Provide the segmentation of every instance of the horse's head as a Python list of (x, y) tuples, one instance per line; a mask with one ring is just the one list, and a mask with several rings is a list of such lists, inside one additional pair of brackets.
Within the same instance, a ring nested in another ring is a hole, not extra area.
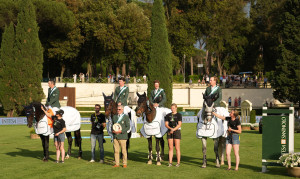
[(138, 99), (138, 105), (136, 109), (136, 115), (139, 117), (143, 116), (142, 115), (145, 111), (147, 107), (146, 101), (147, 101), (146, 93), (144, 91), (144, 94), (140, 95), (138, 92), (136, 93), (139, 98)]
[(209, 122), (210, 122), (212, 118), (212, 114), (214, 107), (214, 102), (219, 96), (219, 94), (217, 93), (214, 94), (206, 96), (207, 95), (203, 94), (204, 103), (205, 107), (205, 112), (204, 123)]
[(104, 100), (105, 114), (106, 118), (107, 116), (108, 118), (111, 113), (115, 114), (117, 113), (116, 108), (116, 104), (113, 99), (113, 92), (110, 96), (106, 96), (103, 92)]
[[(28, 106), (24, 106), (24, 108), (26, 115), (27, 121), (27, 125), (30, 129), (32, 127), (34, 120), (37, 122), (44, 116), (43, 114), (45, 113), (41, 110), (41, 106), (42, 104), (38, 102), (34, 102), (32, 103)], [(43, 107), (45, 108), (44, 104)]]

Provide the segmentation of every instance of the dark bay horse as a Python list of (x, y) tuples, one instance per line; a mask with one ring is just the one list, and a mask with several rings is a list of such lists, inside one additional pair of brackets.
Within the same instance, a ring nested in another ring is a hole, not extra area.
[[(146, 96), (146, 95), (145, 91), (144, 94), (140, 95), (141, 94), (137, 93), (138, 99), (138, 105), (136, 111), (136, 115), (139, 117), (143, 116), (143, 114), (145, 114), (147, 123), (150, 123), (155, 119), (156, 115), (156, 109)], [(164, 141), (163, 136), (160, 138), (155, 137), (156, 141), (157, 162), (157, 165), (161, 165), (161, 161), (163, 161), (164, 157)], [(152, 158), (153, 160), (152, 151), (152, 137), (151, 135), (148, 139), (147, 137), (148, 143), (148, 164), (152, 164)], [(147, 100), (149, 103), (149, 104), (150, 110), (147, 105)], [(160, 146), (161, 148), (161, 153), (160, 150)]]
[[(107, 119), (111, 118), (112, 119), (114, 115), (117, 115), (117, 106), (118, 106), (116, 102), (113, 99), (113, 92), (110, 96), (106, 96), (103, 92), (104, 101), (105, 111), (105, 115)], [(127, 159), (128, 157), (128, 150), (130, 146), (131, 130), (128, 134), (128, 140), (126, 141), (126, 145)], [(107, 132), (108, 131), (112, 129), (108, 129), (108, 128), (112, 127), (112, 122), (113, 121), (109, 121), (109, 123), (111, 123), (111, 124), (109, 124), (107, 128)], [(129, 119), (131, 119), (130, 114), (129, 115)], [(112, 135), (111, 136), (112, 138)], [(121, 154), (122, 156), (122, 153)]]
[[(215, 109), (214, 106), (214, 102), (218, 97), (219, 96), (218, 93), (216, 93), (214, 94), (206, 96), (204, 93), (203, 96), (204, 102), (202, 112), (198, 118), (198, 123), (201, 122), (205, 131), (206, 129), (209, 131), (212, 123), (212, 119), (214, 119), (212, 113)], [(207, 146), (207, 139), (208, 137), (204, 135), (205, 136), (201, 136), (203, 157), (203, 163), (202, 168), (206, 168), (207, 164), (206, 152)], [(220, 167), (219, 152), (219, 138), (220, 136), (215, 137), (217, 138), (213, 138), (214, 144), (214, 150), (216, 157), (216, 167)], [(201, 121), (200, 122), (200, 117), (203, 120)]]
[[(42, 105), (46, 111), (46, 107), (39, 102), (34, 102), (29, 105), (30, 106), (25, 106), (24, 109), (26, 114), (27, 120), (27, 125), (30, 129), (33, 125), (33, 122), (37, 123), (34, 125), (37, 125), (40, 120), (44, 118), (45, 114), (41, 109), (41, 107)], [(49, 135), (45, 136), (41, 134), (39, 134), (40, 137), (42, 142), (44, 157), (43, 156), (43, 161), (48, 161), (49, 157)], [(75, 131), (74, 130), (75, 140), (75, 146), (78, 146), (79, 148), (79, 153), (78, 158), (81, 159), (82, 157), (81, 140), (81, 134), (80, 129)], [(66, 132), (66, 134), (68, 142), (68, 149), (67, 156), (64, 158), (68, 159), (71, 154), (71, 150), (72, 144), (73, 141), (71, 132)]]

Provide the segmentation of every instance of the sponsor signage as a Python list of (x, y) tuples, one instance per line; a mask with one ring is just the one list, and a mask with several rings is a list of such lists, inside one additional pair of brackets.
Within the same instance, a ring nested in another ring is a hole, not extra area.
[[(0, 118), (0, 125), (27, 125), (27, 118), (25, 117), (14, 117), (10, 118), (4, 117), (5, 118)], [(182, 116), (182, 122), (185, 123), (197, 123), (197, 116)], [(81, 124), (90, 124), (90, 118), (88, 117), (82, 117), (81, 120)], [(136, 119), (138, 124), (142, 124), (144, 123), (142, 118), (141, 117)]]

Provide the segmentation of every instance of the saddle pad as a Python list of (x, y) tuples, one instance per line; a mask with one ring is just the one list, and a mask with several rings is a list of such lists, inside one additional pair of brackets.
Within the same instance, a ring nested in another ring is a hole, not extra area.
[(42, 119), (34, 126), (36, 134), (41, 134), (45, 136), (47, 136), (53, 133), (53, 128), (50, 128), (49, 124), (48, 126), (48, 120), (46, 116)]
[(198, 136), (205, 137), (213, 137), (215, 135), (216, 131), (216, 125), (212, 123), (208, 124), (203, 124), (198, 130)]
[(150, 136), (154, 135), (158, 135), (160, 132), (160, 123), (156, 121), (152, 121), (151, 123), (145, 122), (144, 127), (143, 125), (146, 135), (150, 135)]
[(72, 132), (80, 129), (81, 123), (81, 117), (79, 111), (72, 107), (68, 106), (60, 108), (64, 111), (64, 114), (62, 118), (64, 119), (66, 126), (66, 132)]

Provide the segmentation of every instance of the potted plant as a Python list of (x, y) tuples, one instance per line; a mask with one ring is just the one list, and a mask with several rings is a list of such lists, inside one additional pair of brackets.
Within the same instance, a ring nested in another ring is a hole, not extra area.
[(241, 126), (242, 130), (251, 130), (251, 127), (250, 129), (251, 125), (252, 124), (246, 123), (242, 123)]
[(279, 159), (278, 163), (282, 164), (284, 166), (288, 169), (288, 173), (290, 176), (299, 177), (300, 177), (300, 154), (298, 153), (285, 153), (287, 154), (282, 154), (282, 155)]
[(31, 128), (30, 131), (30, 138), (33, 139), (39, 139), (40, 138), (38, 134), (35, 133), (35, 129), (33, 128)]

